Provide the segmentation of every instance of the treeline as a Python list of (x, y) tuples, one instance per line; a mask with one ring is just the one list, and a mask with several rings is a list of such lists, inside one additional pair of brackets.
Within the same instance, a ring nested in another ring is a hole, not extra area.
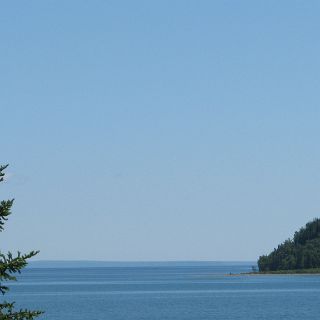
[(320, 219), (315, 219), (308, 223), (298, 231), (294, 235), (293, 239), (288, 239), (281, 244), (268, 255), (260, 256), (258, 262), (259, 271), (263, 272), (267, 271), (290, 270), (294, 270), (316, 268), (320, 268)]

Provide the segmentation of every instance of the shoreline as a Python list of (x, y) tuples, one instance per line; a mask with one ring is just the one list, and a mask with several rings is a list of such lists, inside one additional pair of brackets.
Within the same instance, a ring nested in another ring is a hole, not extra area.
[(301, 275), (316, 275), (320, 276), (320, 269), (316, 268), (318, 269), (314, 269), (288, 270), (271, 271), (261, 272), (250, 272), (235, 274), (225, 274), (228, 276), (269, 276), (276, 275), (280, 276), (285, 275), (290, 275), (294, 276)]
[(258, 276), (320, 276), (320, 273), (241, 273), (237, 274), (235, 273), (233, 274), (225, 274), (225, 276), (232, 277), (249, 276), (249, 277)]

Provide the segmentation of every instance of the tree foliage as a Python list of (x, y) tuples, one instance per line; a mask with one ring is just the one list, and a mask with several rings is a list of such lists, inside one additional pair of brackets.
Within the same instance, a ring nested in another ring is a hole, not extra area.
[[(27, 265), (27, 260), (32, 257), (36, 255), (39, 251), (32, 251), (26, 254), (22, 254), (19, 252), (14, 256), (10, 251), (6, 254), (0, 252), (0, 292), (4, 295), (9, 289), (7, 285), (5, 285), (7, 281), (16, 281), (15, 274), (20, 273), (23, 268)], [(32, 311), (24, 309), (15, 310), (14, 306), (14, 302), (1, 301), (0, 306), (0, 320), (29, 320), (33, 319), (43, 313), (39, 311)], [(13, 204), (14, 200), (4, 200), (0, 202), (0, 232), (3, 231), (5, 222), (7, 221), (8, 217), (11, 213), (11, 208)], [(4, 171), (7, 167), (7, 165), (3, 166), (0, 166), (0, 182), (2, 182), (5, 174)]]
[(259, 271), (297, 270), (302, 269), (320, 268), (320, 219), (317, 218), (307, 224), (294, 234), (293, 239), (289, 239), (285, 241), (276, 248), (268, 255), (260, 256), (258, 261)]

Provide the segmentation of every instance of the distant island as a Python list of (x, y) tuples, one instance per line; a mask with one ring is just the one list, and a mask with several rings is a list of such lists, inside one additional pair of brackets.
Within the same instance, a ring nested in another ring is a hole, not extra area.
[(269, 254), (260, 256), (258, 262), (259, 273), (277, 273), (281, 274), (286, 273), (320, 273), (320, 219), (317, 218), (306, 224), (306, 226), (295, 232), (293, 238), (287, 240), (282, 243)]

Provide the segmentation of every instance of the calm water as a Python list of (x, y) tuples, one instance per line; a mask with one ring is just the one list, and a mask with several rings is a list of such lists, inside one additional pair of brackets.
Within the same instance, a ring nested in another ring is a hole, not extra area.
[(223, 264), (213, 264), (193, 266), (184, 265), (178, 266), (148, 266), (134, 267), (130, 266), (114, 267), (82, 268), (34, 268), (25, 270), (19, 278), (19, 282), (11, 286), (11, 293), (5, 298), (16, 300), (21, 307), (31, 307), (46, 310), (45, 315), (40, 319), (57, 320), (67, 319), (88, 320), (100, 320), (104, 319), (119, 320), (188, 319), (200, 320), (205, 319), (247, 319), (305, 319), (316, 319), (320, 309), (320, 276), (231, 276), (225, 274), (247, 271), (251, 270), (249, 265)]

